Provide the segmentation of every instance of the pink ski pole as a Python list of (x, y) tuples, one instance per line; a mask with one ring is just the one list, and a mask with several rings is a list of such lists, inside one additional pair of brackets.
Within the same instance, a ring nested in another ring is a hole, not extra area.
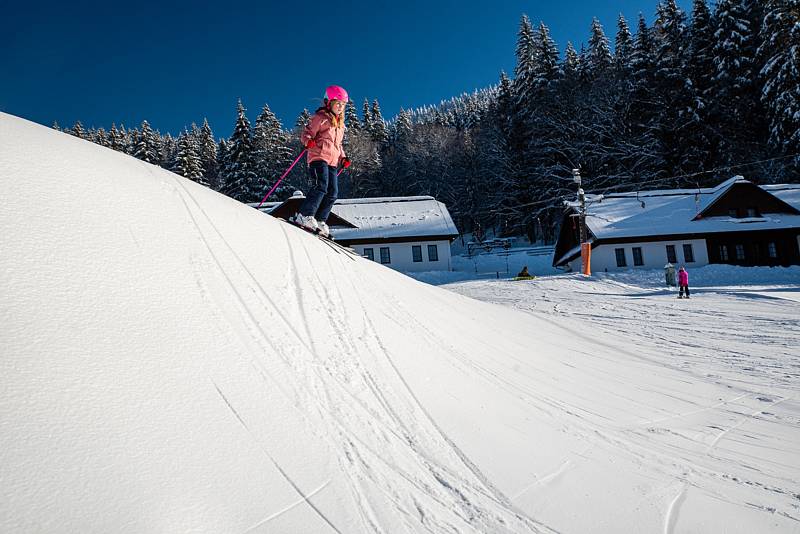
[(305, 148), (300, 154), (291, 165), (284, 173), (280, 178), (264, 197), (257, 207), (258, 210), (263, 204), (275, 190), (300, 159), (307, 151), (309, 149)]

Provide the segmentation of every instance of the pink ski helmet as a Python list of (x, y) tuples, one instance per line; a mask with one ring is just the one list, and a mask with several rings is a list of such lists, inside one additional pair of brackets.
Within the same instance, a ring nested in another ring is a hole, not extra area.
[(326, 88), (325, 97), (328, 102), (332, 101), (334, 99), (339, 100), (345, 103), (349, 101), (347, 91), (343, 88), (337, 85), (333, 85)]

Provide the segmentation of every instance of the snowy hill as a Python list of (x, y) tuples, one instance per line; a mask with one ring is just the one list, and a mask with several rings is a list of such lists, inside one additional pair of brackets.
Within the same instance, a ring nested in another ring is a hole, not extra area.
[[(797, 382), (779, 383), (765, 394), (648, 358), (613, 333), (476, 300), (418, 282), (375, 263), (338, 252), (315, 237), (152, 165), (0, 112), (0, 176), (4, 193), (0, 221), (0, 348), (0, 531), (5, 532), (621, 532), (793, 532), (800, 519)], [(733, 441), (732, 430), (746, 426), (747, 434)]]

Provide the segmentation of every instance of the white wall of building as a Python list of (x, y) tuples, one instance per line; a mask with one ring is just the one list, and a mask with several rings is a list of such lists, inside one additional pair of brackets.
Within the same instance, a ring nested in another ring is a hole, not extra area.
[[(667, 245), (675, 246), (676, 260), (675, 266), (685, 265), (687, 269), (708, 265), (708, 258), (706, 241), (702, 239), (697, 240), (687, 240), (648, 242), (616, 244), (603, 244), (592, 249), (591, 268), (593, 272), (611, 271), (623, 271), (631, 269), (649, 269), (662, 268), (668, 263), (667, 250)], [(620, 247), (625, 250), (626, 267), (617, 267), (616, 252), (614, 251)], [(643, 262), (641, 266), (634, 265), (633, 248), (641, 248)], [(683, 244), (691, 245), (694, 257), (694, 262), (688, 262), (684, 254)], [(578, 258), (569, 264), (574, 272), (580, 272), (582, 261)]]
[[(389, 248), (390, 262), (386, 266), (399, 271), (411, 272), (443, 270), (447, 271), (451, 270), (451, 263), (450, 242), (445, 241), (392, 243), (388, 244), (365, 244), (351, 246), (362, 256), (366, 255), (365, 249), (372, 248), (375, 262), (381, 263), (380, 248)], [(438, 261), (431, 261), (429, 257), (428, 245), (436, 245), (438, 256)], [(413, 249), (415, 245), (421, 247), (422, 262), (413, 262)]]

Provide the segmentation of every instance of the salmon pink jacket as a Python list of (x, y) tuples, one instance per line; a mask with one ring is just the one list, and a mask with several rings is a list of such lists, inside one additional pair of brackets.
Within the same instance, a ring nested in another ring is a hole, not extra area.
[(321, 160), (334, 167), (338, 166), (345, 153), (342, 144), (345, 130), (343, 120), (340, 126), (334, 126), (334, 116), (325, 110), (318, 110), (311, 118), (301, 135), (301, 142), (305, 147), (309, 140), (313, 139), (316, 146), (308, 149), (307, 163)]

